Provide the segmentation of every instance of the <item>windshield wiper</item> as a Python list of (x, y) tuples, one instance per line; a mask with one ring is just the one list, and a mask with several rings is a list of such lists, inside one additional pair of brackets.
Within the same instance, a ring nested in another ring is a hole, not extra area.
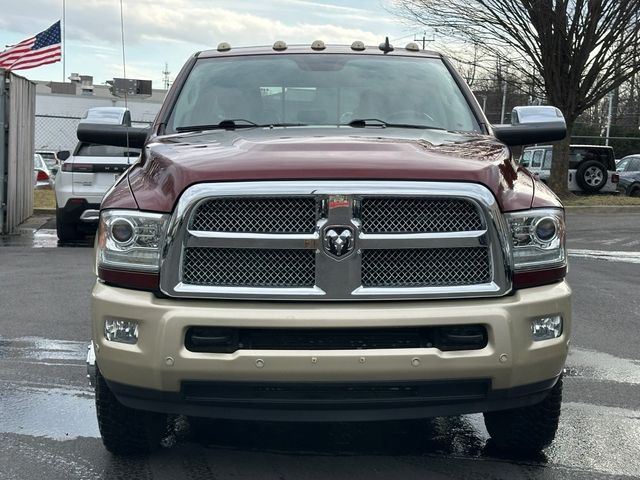
[(182, 132), (199, 131), (220, 129), (233, 130), (239, 128), (245, 128), (260, 127), (260, 125), (254, 122), (244, 119), (226, 119), (216, 124), (206, 124), (176, 127), (176, 132)]
[(392, 123), (386, 122), (386, 121), (374, 118), (369, 118), (365, 119), (354, 119), (347, 125), (356, 128), (374, 127), (385, 128), (389, 127), (392, 128), (406, 128), (419, 129), (440, 130), (447, 131), (444, 128), (420, 124)]

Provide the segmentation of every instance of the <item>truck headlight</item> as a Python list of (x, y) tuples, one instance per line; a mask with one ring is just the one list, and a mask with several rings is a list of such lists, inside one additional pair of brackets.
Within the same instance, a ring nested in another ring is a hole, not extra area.
[(101, 213), (98, 235), (97, 252), (97, 263), (98, 267), (140, 271), (141, 272), (159, 272), (160, 250), (170, 215), (126, 210), (106, 210)]
[(514, 264), (516, 272), (540, 270), (544, 270), (566, 266), (565, 234), (566, 230), (563, 209), (535, 209), (526, 211), (506, 214), (512, 237)]

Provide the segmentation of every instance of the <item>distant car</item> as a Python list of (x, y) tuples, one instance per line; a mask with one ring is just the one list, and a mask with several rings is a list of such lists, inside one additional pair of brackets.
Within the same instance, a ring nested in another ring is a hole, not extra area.
[(640, 154), (635, 154), (623, 158), (617, 165), (617, 172), (620, 178), (618, 185), (619, 192), (624, 195), (636, 197), (640, 197)]
[[(98, 210), (103, 197), (120, 175), (128, 169), (130, 165), (136, 161), (140, 154), (138, 149), (79, 142), (73, 152), (65, 151), (58, 152), (58, 158), (63, 161), (55, 182), (56, 204), (56, 217), (57, 235), (60, 241), (66, 242), (81, 239), (86, 233), (92, 233), (96, 230), (98, 218)], [(100, 107), (89, 109), (85, 117), (81, 122), (121, 125), (130, 125), (130, 113), (127, 109), (119, 107)]]
[(52, 175), (41, 155), (37, 154), (34, 154), (34, 189), (52, 189), (54, 185)]
[[(569, 163), (569, 187), (571, 191), (590, 193), (616, 193), (618, 179), (613, 148), (609, 146), (593, 145), (571, 145)], [(521, 164), (526, 167), (541, 180), (546, 183), (550, 176), (552, 161), (552, 146), (548, 145), (525, 147), (521, 159)]]
[(57, 152), (50, 150), (44, 150), (38, 149), (35, 153), (41, 156), (47, 166), (53, 177), (57, 175), (60, 166), (60, 162), (57, 156)]

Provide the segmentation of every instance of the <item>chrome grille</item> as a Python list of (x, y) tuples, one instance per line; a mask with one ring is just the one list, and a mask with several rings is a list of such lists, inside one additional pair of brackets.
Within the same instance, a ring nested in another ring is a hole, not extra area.
[[(160, 290), (170, 297), (231, 299), (328, 301), (437, 299), (503, 296), (511, 290), (512, 255), (508, 241), (510, 232), (493, 194), (483, 185), (459, 182), (365, 181), (272, 181), (205, 183), (189, 187), (180, 198), (169, 225), (160, 276)], [(338, 256), (331, 231), (351, 231), (352, 243)]]
[(471, 248), (412, 249), (394, 250), (364, 250), (362, 260), (362, 285), (366, 287), (433, 287), (471, 285), (485, 283), (491, 280), (491, 268), (489, 250), (483, 247)]
[(380, 197), (379, 196), (362, 198), (360, 217), (364, 233), (416, 233), (476, 231), (484, 228), (480, 213), (475, 204), (467, 200), (454, 198), (414, 198)]
[(318, 217), (318, 203), (314, 197), (241, 198), (226, 198), (208, 199), (200, 204), (192, 217), (189, 229), (199, 231), (254, 233), (309, 233), (314, 231)]
[(271, 287), (309, 287), (315, 284), (315, 254), (313, 250), (238, 249), (226, 248), (191, 247), (184, 250), (183, 267), (183, 282), (191, 285), (210, 286)]

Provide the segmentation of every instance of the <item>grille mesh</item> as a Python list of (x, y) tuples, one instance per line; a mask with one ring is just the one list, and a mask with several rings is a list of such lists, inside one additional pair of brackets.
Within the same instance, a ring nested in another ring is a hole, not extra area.
[(274, 287), (312, 287), (315, 283), (315, 254), (313, 250), (278, 250), (256, 249), (235, 249), (191, 247), (185, 249), (183, 260), (183, 282), (193, 285), (208, 286)]
[(241, 198), (220, 198), (207, 200), (198, 206), (191, 220), (190, 225), (190, 230), (225, 232), (256, 233), (312, 233), (316, 225), (318, 214), (318, 205), (315, 198), (311, 197)]
[(364, 250), (362, 260), (362, 285), (366, 287), (433, 287), (471, 285), (490, 282), (491, 278), (491, 270), (489, 252), (484, 246), (475, 248), (454, 248), (434, 249)]
[(367, 197), (362, 200), (361, 209), (361, 218), (363, 231), (367, 233), (411, 233), (452, 232), (482, 230), (483, 226), (482, 220), (477, 208), (472, 202), (462, 199), (432, 198)]

